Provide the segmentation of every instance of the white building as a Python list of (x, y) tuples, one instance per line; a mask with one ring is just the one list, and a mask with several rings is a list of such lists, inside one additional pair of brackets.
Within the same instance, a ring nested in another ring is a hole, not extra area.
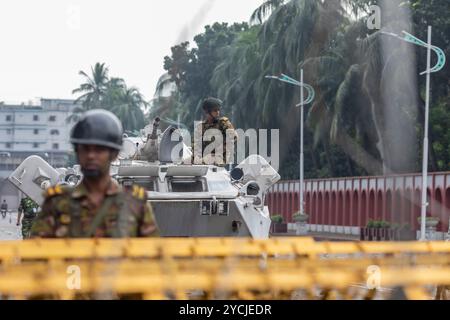
[(74, 100), (46, 99), (41, 99), (39, 105), (14, 105), (0, 104), (0, 203), (4, 198), (8, 202), (9, 207), (13, 209), (17, 207), (19, 196), (18, 192), (6, 179), (9, 174), (26, 158), (31, 155), (38, 155), (42, 157), (54, 167), (61, 167), (66, 166), (69, 158), (69, 153), (73, 150), (69, 140), (70, 131), (73, 124), (66, 121), (75, 106)]

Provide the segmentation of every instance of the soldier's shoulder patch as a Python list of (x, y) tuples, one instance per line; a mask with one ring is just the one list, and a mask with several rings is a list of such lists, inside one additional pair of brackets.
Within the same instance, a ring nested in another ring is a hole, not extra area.
[(146, 198), (146, 192), (144, 188), (137, 185), (133, 185), (131, 189), (130, 190), (132, 197), (139, 200), (145, 200)]
[(56, 186), (50, 187), (44, 192), (44, 197), (46, 198), (50, 198), (66, 194), (68, 191), (68, 189), (64, 187), (57, 185)]

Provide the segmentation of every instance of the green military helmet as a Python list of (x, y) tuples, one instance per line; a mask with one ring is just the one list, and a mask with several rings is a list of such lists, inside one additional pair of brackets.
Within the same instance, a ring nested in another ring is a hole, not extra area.
[(100, 109), (94, 109), (86, 112), (78, 123), (73, 127), (71, 134), (70, 142), (75, 145), (79, 144), (86, 145), (95, 145), (107, 147), (117, 150), (121, 150), (123, 141), (123, 128), (119, 119), (112, 113), (106, 110)]
[(205, 112), (209, 113), (215, 108), (222, 108), (223, 102), (222, 100), (216, 98), (210, 97), (204, 100), (202, 104), (202, 108)]

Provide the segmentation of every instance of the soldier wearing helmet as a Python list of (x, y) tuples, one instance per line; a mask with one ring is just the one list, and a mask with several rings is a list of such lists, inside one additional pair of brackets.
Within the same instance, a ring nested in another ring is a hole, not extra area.
[(105, 110), (92, 110), (85, 113), (81, 120), (72, 129), (70, 142), (73, 144), (84, 179), (76, 187), (59, 185), (47, 189), (41, 212), (31, 229), (31, 237), (56, 238), (78, 238), (101, 237), (111, 238), (132, 237), (144, 237), (156, 235), (157, 231), (153, 216), (153, 212), (146, 199), (146, 192), (142, 187), (134, 186), (123, 188), (109, 175), (111, 162), (115, 160), (122, 146), (123, 129), (120, 121), (114, 114)]
[[(30, 197), (25, 197), (21, 199), (19, 208), (18, 209), (18, 216), (16, 225), (19, 226), (22, 222), (22, 233), (23, 239), (29, 238), (29, 233), (33, 222), (36, 218), (38, 206)], [(21, 220), (22, 215), (23, 215), (23, 219)]]
[(202, 104), (202, 108), (207, 118), (199, 124), (195, 129), (196, 133), (194, 137), (202, 137), (202, 139), (195, 139), (194, 144), (194, 150), (201, 150), (202, 154), (202, 159), (195, 157), (193, 162), (196, 164), (200, 164), (207, 161), (208, 157), (215, 157), (214, 151), (211, 155), (204, 155), (205, 149), (213, 141), (204, 141), (205, 133), (210, 129), (217, 129), (222, 133), (223, 139), (223, 157), (217, 161), (214, 161), (215, 164), (226, 164), (230, 162), (230, 159), (232, 150), (230, 149), (227, 154), (227, 133), (236, 142), (237, 138), (237, 134), (230, 120), (226, 117), (220, 117), (220, 113), (223, 103), (220, 99), (210, 97), (205, 99)]

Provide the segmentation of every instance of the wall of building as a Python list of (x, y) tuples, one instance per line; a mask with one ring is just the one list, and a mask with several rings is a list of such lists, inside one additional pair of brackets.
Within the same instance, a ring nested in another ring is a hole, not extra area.
[(0, 105), (0, 201), (3, 197), (7, 197), (12, 202), (9, 207), (16, 207), (20, 196), (19, 192), (12, 189), (7, 180), (4, 180), (23, 160), (32, 155), (38, 155), (42, 157), (54, 167), (62, 167), (66, 165), (72, 148), (69, 139), (70, 133), (73, 123), (68, 123), (67, 118), (69, 117), (76, 105), (73, 100), (53, 99), (41, 99), (39, 104), (35, 105), (27, 105), (23, 104), (17, 105)]
[[(411, 174), (380, 177), (365, 177), (334, 179), (305, 180), (304, 190), (305, 202), (305, 210), (310, 216), (309, 223), (314, 225), (340, 227), (364, 227), (369, 220), (382, 220), (400, 224), (408, 224), (417, 230), (419, 226), (418, 220), (421, 212), (421, 191), (422, 179), (420, 174)], [(427, 191), (429, 204), (426, 215), (440, 218), (440, 223), (437, 230), (444, 232), (449, 231), (450, 207), (450, 172), (434, 173), (429, 175)], [(286, 221), (292, 222), (292, 215), (299, 210), (299, 181), (282, 181), (273, 187), (267, 197), (267, 202), (272, 214), (280, 214), (284, 216)]]

